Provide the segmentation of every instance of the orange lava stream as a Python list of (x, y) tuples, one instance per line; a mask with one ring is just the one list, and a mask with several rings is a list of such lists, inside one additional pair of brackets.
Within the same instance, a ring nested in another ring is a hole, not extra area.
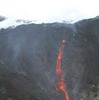
[(69, 97), (67, 92), (66, 91), (64, 80), (63, 76), (62, 75), (62, 67), (61, 69), (62, 65), (62, 55), (65, 43), (65, 40), (63, 38), (61, 45), (58, 55), (56, 65), (56, 74), (58, 78), (57, 90), (61, 91), (61, 93), (62, 91), (65, 96), (65, 100), (69, 100)]

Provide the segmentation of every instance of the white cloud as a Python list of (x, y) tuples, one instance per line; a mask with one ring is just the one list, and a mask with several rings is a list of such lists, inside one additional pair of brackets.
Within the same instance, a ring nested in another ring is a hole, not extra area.
[(54, 21), (71, 20), (77, 21), (84, 18), (96, 17), (95, 16), (99, 15), (99, 8), (98, 4), (99, 0), (0, 0), (0, 15), (8, 16), (12, 16), (18, 18), (25, 19), (36, 20), (40, 20), (40, 19), (44, 21)]

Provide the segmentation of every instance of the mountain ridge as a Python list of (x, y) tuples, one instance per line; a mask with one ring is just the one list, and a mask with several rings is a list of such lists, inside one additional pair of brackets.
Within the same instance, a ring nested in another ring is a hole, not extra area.
[(70, 100), (97, 100), (99, 93), (99, 59), (99, 19), (97, 19), (93, 18), (93, 19), (84, 20), (73, 24), (59, 23), (49, 23), (21, 25), (14, 28), (8, 28), (0, 30), (0, 85), (0, 100), (10, 100), (8, 99), (17, 100), (65, 100), (64, 96), (56, 89), (57, 85), (57, 77), (55, 73), (56, 63), (57, 58), (62, 39), (65, 38), (66, 41), (63, 53), (62, 64), (63, 75), (66, 85), (66, 89), (70, 98)]

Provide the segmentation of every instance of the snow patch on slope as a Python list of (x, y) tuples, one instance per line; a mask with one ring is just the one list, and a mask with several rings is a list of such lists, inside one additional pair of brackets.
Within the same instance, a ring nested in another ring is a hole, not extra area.
[(8, 18), (7, 18), (4, 20), (0, 22), (0, 29), (5, 28), (3, 29), (10, 28), (8, 27), (14, 28), (20, 25), (26, 24), (30, 24), (34, 22), (35, 22), (37, 21), (25, 20), (17, 19), (10, 17)]

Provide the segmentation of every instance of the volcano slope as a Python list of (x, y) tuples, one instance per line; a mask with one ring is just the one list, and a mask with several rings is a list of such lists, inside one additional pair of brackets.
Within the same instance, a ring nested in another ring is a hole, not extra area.
[(99, 96), (98, 98), (99, 92), (99, 19), (93, 18), (94, 19), (89, 19), (80, 21), (74, 24), (57, 23), (45, 24), (38, 24), (22, 25), (12, 29), (13, 28), (1, 29), (0, 32), (0, 100), (65, 100), (64, 94), (60, 91), (58, 91), (57, 86), (56, 64), (58, 54), (62, 39), (64, 38), (66, 40), (65, 45), (62, 56), (62, 65), (61, 63), (63, 75), (62, 76), (64, 79), (65, 86), (66, 88), (66, 92), (68, 93), (70, 100), (99, 100)]

